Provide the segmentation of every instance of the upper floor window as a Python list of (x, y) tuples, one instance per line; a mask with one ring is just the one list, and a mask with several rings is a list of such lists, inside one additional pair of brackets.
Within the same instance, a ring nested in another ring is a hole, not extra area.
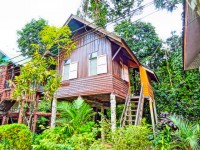
[(89, 56), (89, 74), (90, 76), (98, 74), (97, 73), (97, 52), (93, 52), (95, 53), (91, 53)]
[(90, 76), (103, 73), (107, 73), (107, 59), (106, 55), (101, 55), (97, 56), (97, 52), (93, 52), (95, 53), (91, 53), (89, 56), (89, 74)]
[(77, 78), (77, 72), (78, 66), (78, 62), (71, 62), (71, 59), (68, 59), (64, 61), (63, 71), (62, 78), (63, 81), (66, 80)]
[(121, 61), (120, 63), (121, 67), (121, 78), (126, 81), (129, 82), (129, 73), (128, 66), (124, 65)]

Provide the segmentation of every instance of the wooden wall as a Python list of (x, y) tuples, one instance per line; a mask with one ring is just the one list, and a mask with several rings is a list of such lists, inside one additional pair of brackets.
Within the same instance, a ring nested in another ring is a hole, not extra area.
[(197, 68), (200, 66), (200, 46), (199, 42), (200, 36), (200, 16), (188, 6), (187, 1), (186, 4), (185, 18), (184, 39), (184, 68), (185, 70)]
[[(80, 96), (84, 96), (101, 94), (105, 94), (114, 93), (119, 97), (125, 99), (128, 89), (128, 83), (120, 78), (121, 76), (121, 69), (118, 60), (117, 60), (112, 63), (112, 57), (113, 53), (112, 48), (113, 48), (110, 41), (104, 37), (102, 39), (99, 34), (94, 33), (90, 33), (85, 36), (77, 41), (77, 49), (73, 51), (69, 58), (71, 59), (71, 62), (78, 61), (78, 77), (77, 79), (67, 80), (62, 82), (60, 87), (56, 95), (57, 98), (61, 99)], [(95, 75), (93, 76), (89, 76), (88, 70), (89, 62), (89, 54), (97, 51), (98, 55), (101, 55), (106, 54), (107, 56), (107, 66), (108, 72), (104, 74)], [(64, 61), (66, 57), (61, 56), (60, 65), (59, 71), (62, 76), (62, 72)], [(77, 33), (77, 37), (80, 36)], [(76, 37), (72, 38), (76, 39)], [(113, 70), (113, 66), (115, 66), (114, 68)], [(97, 39), (99, 40), (94, 40)]]
[[(71, 59), (71, 62), (78, 61), (78, 78), (81, 78), (88, 77), (88, 72), (89, 58), (89, 54), (94, 53), (92, 52), (97, 52), (98, 56), (99, 55), (107, 54), (108, 72), (109, 73), (111, 73), (112, 64), (111, 63), (111, 45), (110, 41), (105, 38), (98, 39), (100, 36), (99, 35), (94, 33), (90, 33), (85, 36), (77, 41), (77, 47), (72, 53), (69, 58)], [(62, 57), (60, 62), (61, 64), (60, 70), (60, 74), (62, 74), (62, 70), (64, 61), (66, 58), (67, 57)], [(95, 40), (95, 39), (97, 39), (99, 40)], [(96, 41), (93, 41), (94, 40)]]
[(154, 98), (153, 89), (151, 85), (151, 81), (149, 77), (145, 68), (141, 66), (140, 65), (139, 71), (140, 69), (140, 75), (141, 83), (143, 86), (143, 92), (144, 96), (150, 96), (148, 97)]

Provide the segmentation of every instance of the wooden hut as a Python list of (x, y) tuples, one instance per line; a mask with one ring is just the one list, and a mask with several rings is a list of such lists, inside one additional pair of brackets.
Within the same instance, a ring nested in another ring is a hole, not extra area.
[(6, 124), (4, 123), (9, 122), (9, 117), (7, 116), (15, 116), (13, 120), (14, 122), (18, 122), (16, 121), (17, 115), (16, 117), (17, 112), (13, 108), (11, 111), (11, 109), (15, 103), (15, 101), (11, 100), (10, 95), (11, 97), (11, 93), (14, 87), (13, 86), (9, 84), (9, 80), (14, 80), (15, 76), (18, 76), (20, 73), (20, 68), (14, 61), (10, 60), (9, 61), (9, 57), (6, 54), (1, 51), (0, 52), (1, 61), (2, 60), (4, 61), (0, 63), (0, 120), (2, 124)]
[[(138, 125), (141, 121), (144, 104), (145, 101), (149, 101), (151, 113), (152, 123), (155, 124), (156, 118), (156, 113), (154, 96), (151, 84), (152, 80), (157, 82), (158, 80), (154, 72), (148, 69), (141, 64), (123, 39), (99, 27), (76, 16), (71, 15), (64, 25), (68, 25), (73, 34), (72, 39), (76, 42), (77, 48), (73, 51), (69, 57), (65, 57), (64, 51), (59, 54), (59, 65), (58, 67), (59, 73), (62, 77), (61, 87), (59, 89), (55, 94), (55, 98), (58, 100), (64, 100), (71, 101), (81, 96), (83, 98), (96, 110), (103, 112), (106, 109), (111, 108), (111, 115), (112, 129), (116, 128), (116, 104), (126, 104), (123, 113), (121, 121), (121, 125), (134, 124)], [(140, 81), (136, 83), (135, 75), (138, 72), (140, 76)], [(133, 80), (134, 90), (131, 91), (131, 82)], [(129, 73), (132, 72), (132, 75)]]

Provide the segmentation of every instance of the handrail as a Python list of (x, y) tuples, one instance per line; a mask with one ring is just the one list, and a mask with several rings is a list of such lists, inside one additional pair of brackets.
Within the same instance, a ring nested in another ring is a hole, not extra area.
[(120, 119), (120, 127), (122, 127), (122, 124), (123, 118), (125, 114), (128, 102), (129, 98), (129, 95), (127, 93), (124, 109), (123, 107), (123, 111)]
[(138, 105), (136, 116), (135, 125), (139, 125), (139, 117), (141, 109), (141, 106), (143, 98), (143, 85), (142, 83), (141, 88), (140, 95)]

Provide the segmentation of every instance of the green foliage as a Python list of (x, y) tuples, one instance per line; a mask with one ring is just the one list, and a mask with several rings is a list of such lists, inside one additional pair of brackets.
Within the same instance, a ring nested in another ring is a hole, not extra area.
[(32, 140), (32, 135), (29, 129), (25, 125), (21, 124), (11, 124), (9, 125), (4, 125), (0, 126), (0, 149), (5, 150), (12, 150), (10, 149), (19, 150), (27, 150), (31, 148)]
[(57, 106), (58, 111), (60, 114), (59, 119), (58, 117), (57, 123), (60, 125), (71, 124), (74, 128), (78, 128), (82, 125), (86, 123), (86, 122), (91, 120), (93, 115), (94, 115), (93, 109), (86, 103), (85, 103), (83, 99), (76, 99), (78, 100), (74, 100), (72, 103), (66, 102), (64, 102), (58, 103), (58, 108)]
[[(75, 43), (70, 39), (71, 33), (71, 32), (68, 26), (65, 26), (58, 28), (54, 26), (47, 26), (38, 34), (40, 34), (42, 46), (45, 47), (45, 50), (52, 51), (52, 52), (57, 54), (58, 52), (62, 50), (66, 50), (66, 55), (70, 55), (70, 54), (75, 47)], [(39, 49), (41, 48), (39, 44), (38, 46), (37, 44), (33, 46), (35, 46), (39, 48)]]
[(116, 25), (114, 30), (116, 34), (123, 38), (127, 43), (130, 48), (134, 53), (140, 61), (140, 62), (145, 63), (151, 68), (154, 68), (158, 66), (158, 62), (162, 60), (164, 55), (162, 51), (161, 52), (162, 43), (157, 34), (154, 27), (149, 23), (141, 22), (141, 21), (134, 23), (133, 23), (129, 20), (125, 20), (120, 23)]
[(170, 127), (168, 126), (167, 126), (162, 130), (157, 130), (156, 134), (156, 138), (152, 141), (154, 142), (152, 142), (154, 147), (159, 150), (171, 150), (172, 148), (170, 143), (172, 142), (172, 132)]
[(148, 138), (149, 132), (150, 134), (150, 129), (146, 126), (129, 126), (125, 128), (120, 128), (115, 131), (111, 136), (111, 141), (113, 145), (113, 149), (116, 150), (126, 149), (133, 150), (144, 150), (148, 149), (151, 144), (151, 143)]
[(33, 149), (36, 150), (55, 150), (53, 149), (63, 150), (68, 149), (68, 146), (64, 145), (64, 144), (67, 139), (68, 138), (73, 135), (74, 131), (74, 128), (69, 125), (65, 125), (64, 127), (56, 127), (52, 129), (48, 129), (43, 132), (43, 133), (36, 137), (34, 142)]
[(168, 112), (175, 113), (191, 120), (200, 120), (200, 116), (195, 112), (200, 112), (200, 85), (199, 87), (200, 75), (198, 69), (195, 70), (183, 71), (182, 64), (182, 41), (181, 37), (180, 37), (173, 32), (170, 38), (168, 38), (166, 43), (168, 47), (168, 49), (163, 49), (164, 52), (165, 50), (165, 58), (163, 61), (159, 62), (159, 66), (156, 71), (156, 73), (160, 81), (159, 83), (154, 84), (155, 94), (156, 99), (157, 103), (157, 109), (159, 113), (162, 112)]
[[(108, 1), (102, 0), (82, 0), (82, 3), (80, 8), (77, 13), (79, 16), (83, 18), (87, 18), (87, 17), (95, 21), (94, 22), (94, 23), (99, 26), (105, 28), (107, 23), (110, 22), (111, 22), (120, 16), (130, 15), (129, 18), (134, 14), (137, 14), (132, 12), (132, 11), (139, 6), (143, 0), (136, 0), (138, 1), (132, 0), (112, 0)], [(142, 8), (141, 9), (142, 11)]]
[(174, 10), (177, 8), (177, 5), (183, 3), (183, 0), (154, 0), (154, 5), (155, 3), (156, 8), (161, 9), (167, 9), (167, 10), (172, 12)]
[(32, 44), (36, 44), (40, 45), (39, 54), (43, 54), (46, 48), (42, 47), (41, 38), (39, 33), (43, 30), (46, 25), (47, 27), (47, 21), (41, 18), (37, 20), (33, 19), (32, 19), (30, 23), (27, 23), (21, 30), (17, 31), (18, 38), (17, 40), (18, 46), (20, 50), (21, 53), (25, 56), (31, 56), (37, 51), (30, 45)]
[(181, 143), (184, 147), (189, 147), (193, 150), (198, 150), (200, 147), (199, 140), (200, 142), (200, 137), (198, 137), (198, 133), (200, 132), (200, 128), (199, 124), (192, 124), (187, 121), (184, 121), (186, 120), (179, 118), (181, 117), (174, 116), (170, 116), (170, 118), (178, 128), (178, 130), (176, 130), (174, 135), (175, 135), (177, 139), (175, 140)]
[(57, 76), (57, 74), (56, 70), (53, 70), (49, 69), (51, 66), (56, 64), (56, 60), (51, 57), (46, 58), (37, 53), (35, 53), (32, 59), (22, 67), (20, 69), (20, 75), (15, 77), (16, 86), (12, 96), (18, 100), (23, 100), (21, 99), (25, 96), (30, 96), (36, 94), (37, 88), (38, 88), (42, 85), (44, 85), (44, 89), (43, 87), (44, 93), (44, 99), (47, 100), (51, 100), (53, 96), (53, 93), (57, 90), (60, 85), (60, 76)]
[(169, 126), (167, 126), (162, 130), (158, 130), (156, 136), (157, 137), (153, 140), (153, 144), (156, 149), (161, 150), (181, 149), (187, 149), (191, 148), (193, 150), (198, 150), (200, 145), (199, 144), (199, 133), (200, 129), (199, 124), (193, 124), (177, 116), (170, 116), (169, 118), (174, 124), (178, 129), (176, 130), (171, 129)]

